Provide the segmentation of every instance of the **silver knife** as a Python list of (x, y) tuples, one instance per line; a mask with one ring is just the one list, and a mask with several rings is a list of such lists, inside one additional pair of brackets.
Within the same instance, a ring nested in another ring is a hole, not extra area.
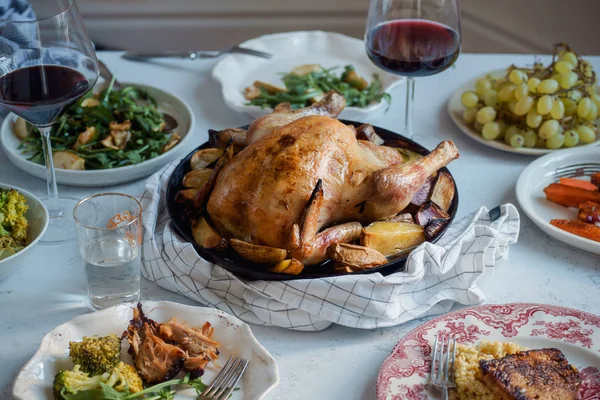
[(121, 56), (125, 59), (135, 61), (142, 61), (157, 58), (177, 58), (194, 60), (201, 58), (215, 58), (228, 53), (233, 53), (244, 54), (268, 59), (272, 58), (272, 54), (256, 50), (238, 46), (235, 46), (231, 48), (223, 51), (170, 51), (126, 52)]

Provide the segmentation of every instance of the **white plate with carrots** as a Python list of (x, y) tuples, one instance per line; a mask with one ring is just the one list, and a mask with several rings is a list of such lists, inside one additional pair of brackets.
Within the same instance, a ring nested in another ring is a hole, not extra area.
[(570, 245), (600, 255), (600, 148), (588, 147), (557, 151), (540, 158), (533, 162), (521, 173), (516, 186), (516, 197), (521, 208), (525, 213), (539, 228), (552, 237)]

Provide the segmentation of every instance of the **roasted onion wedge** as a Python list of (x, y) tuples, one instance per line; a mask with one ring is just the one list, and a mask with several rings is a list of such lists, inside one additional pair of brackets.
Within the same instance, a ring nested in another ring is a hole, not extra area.
[(353, 270), (363, 270), (372, 268), (386, 263), (387, 261), (385, 256), (375, 249), (357, 245), (341, 243), (329, 246), (327, 253), (329, 257), (335, 261), (337, 266), (343, 266), (351, 268)]
[(214, 228), (209, 224), (207, 220), (204, 216), (200, 216), (199, 218), (192, 222), (191, 229), (192, 235), (195, 241), (200, 247), (205, 248), (214, 248), (223, 245), (224, 240)]
[(187, 188), (193, 188), (200, 189), (204, 184), (209, 179), (213, 172), (213, 169), (205, 168), (199, 168), (201, 169), (192, 170), (185, 175), (182, 182), (183, 186)]
[(217, 148), (208, 148), (199, 150), (192, 156), (190, 161), (191, 169), (194, 170), (207, 167), (214, 162), (223, 154), (224, 150)]

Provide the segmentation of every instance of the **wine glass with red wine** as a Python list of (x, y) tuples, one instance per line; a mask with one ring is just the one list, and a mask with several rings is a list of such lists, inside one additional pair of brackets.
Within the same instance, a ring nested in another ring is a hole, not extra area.
[(44, 10), (52, 10), (53, 15), (35, 20), (0, 19), (0, 105), (37, 127), (42, 137), (47, 177), (48, 198), (44, 202), (50, 214), (50, 221), (48, 229), (41, 241), (54, 243), (67, 241), (75, 239), (75, 226), (72, 217), (72, 211), (77, 199), (59, 198), (56, 182), (50, 137), (53, 123), (72, 105), (94, 86), (98, 78), (98, 65), (94, 49), (74, 0), (44, 0)]
[(366, 29), (365, 40), (367, 53), (372, 62), (380, 68), (391, 73), (407, 77), (407, 88), (405, 126), (403, 134), (409, 138), (413, 137), (414, 78), (432, 75), (443, 71), (452, 65), (459, 56), (461, 45), (461, 18), (458, 0), (371, 0)]

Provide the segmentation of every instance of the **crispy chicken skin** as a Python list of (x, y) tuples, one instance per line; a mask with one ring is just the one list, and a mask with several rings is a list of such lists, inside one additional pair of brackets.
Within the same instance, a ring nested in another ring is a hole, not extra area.
[[(207, 205), (207, 211), (220, 234), (227, 238), (235, 238), (255, 244), (291, 250), (293, 246), (299, 246), (291, 255), (305, 264), (317, 264), (326, 258), (326, 247), (343, 239), (355, 240), (355, 235), (343, 233), (354, 226), (341, 225), (343, 232), (331, 231), (339, 224), (359, 221), (367, 224), (396, 214), (407, 206), (414, 194), (431, 174), (458, 157), (458, 151), (452, 142), (444, 142), (428, 156), (409, 164), (404, 164), (401, 156), (396, 150), (356, 139), (355, 131), (336, 119), (326, 116), (311, 115), (286, 123), (253, 141), (224, 166), (217, 179)], [(300, 229), (300, 238), (293, 244), (294, 225), (301, 224), (309, 200), (321, 180), (322, 199), (318, 209), (312, 210), (311, 230)], [(317, 233), (329, 227), (326, 239)]]
[(551, 349), (532, 350), (520, 352), (513, 355), (508, 355), (502, 359), (480, 360), (481, 380), (500, 400), (578, 400), (578, 390), (581, 380), (578, 371), (570, 365), (561, 351), (557, 349)]

